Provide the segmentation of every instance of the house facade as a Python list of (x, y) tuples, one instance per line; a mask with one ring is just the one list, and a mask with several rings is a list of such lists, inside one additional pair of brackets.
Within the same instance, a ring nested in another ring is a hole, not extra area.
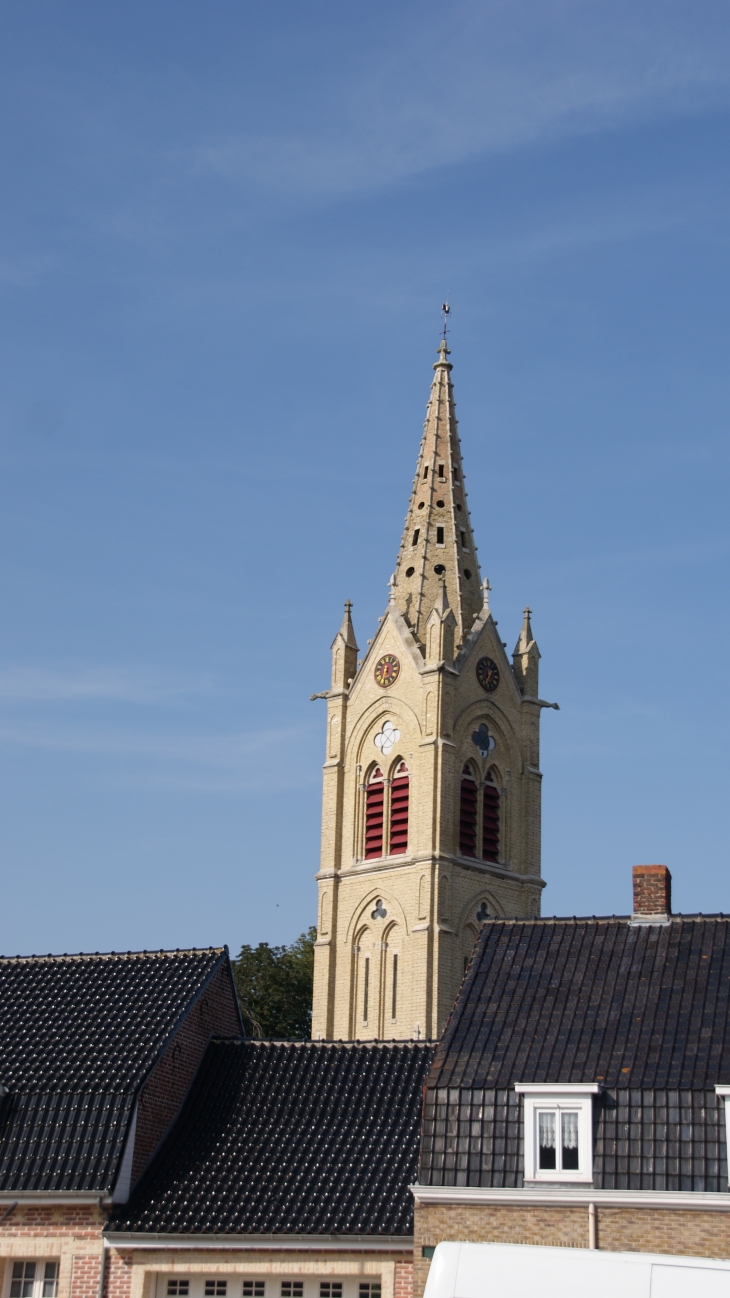
[(124, 1202), (175, 1121), (213, 1035), (241, 1038), (242, 1028), (226, 949), (213, 950), (0, 959), (0, 1293), (3, 1298), (96, 1298), (128, 1291), (129, 1265), (106, 1249), (103, 1234), (113, 1202)]
[(730, 917), (671, 915), (670, 874), (663, 865), (634, 868), (634, 912), (624, 918), (486, 920), (471, 965), (427, 1080), (415, 1219), (416, 1294), (422, 1291), (432, 1249), (441, 1239), (524, 1243), (730, 1257), (730, 1206), (726, 1104), (730, 1095)]

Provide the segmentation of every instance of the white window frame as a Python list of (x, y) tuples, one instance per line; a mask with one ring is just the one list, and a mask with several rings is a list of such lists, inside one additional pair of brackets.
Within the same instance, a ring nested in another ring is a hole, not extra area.
[(728, 1171), (728, 1184), (730, 1188), (730, 1085), (716, 1085), (714, 1089), (718, 1098), (724, 1100), (725, 1112), (726, 1144)]
[[(593, 1183), (593, 1096), (600, 1093), (600, 1083), (564, 1084), (515, 1083), (515, 1091), (524, 1096), (524, 1183), (552, 1182), (569, 1183)], [(579, 1165), (577, 1170), (540, 1169), (538, 1165), (539, 1146), (537, 1132), (540, 1112), (554, 1112), (556, 1116), (556, 1139), (559, 1139), (560, 1117), (563, 1112), (578, 1113), (578, 1147)]]
[(33, 1298), (42, 1298), (45, 1275), (45, 1268), (47, 1263), (54, 1263), (56, 1267), (55, 1283), (55, 1292), (58, 1293), (60, 1265), (60, 1258), (24, 1256), (24, 1257), (5, 1257), (6, 1281), (4, 1291), (6, 1298), (9, 1298), (11, 1292), (13, 1267), (15, 1263), (23, 1264), (31, 1262), (36, 1264), (36, 1273), (33, 1283)]

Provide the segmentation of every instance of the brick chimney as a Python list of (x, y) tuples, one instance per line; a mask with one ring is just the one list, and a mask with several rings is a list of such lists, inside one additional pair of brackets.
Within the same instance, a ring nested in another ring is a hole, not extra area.
[(633, 866), (633, 920), (639, 922), (664, 922), (671, 916), (671, 873), (665, 865), (654, 864)]

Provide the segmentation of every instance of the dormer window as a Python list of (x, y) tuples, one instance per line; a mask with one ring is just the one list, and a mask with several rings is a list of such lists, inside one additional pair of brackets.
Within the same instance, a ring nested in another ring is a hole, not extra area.
[(515, 1091), (524, 1096), (524, 1183), (544, 1181), (555, 1182), (593, 1182), (592, 1115), (593, 1096), (599, 1093), (599, 1083), (551, 1085), (543, 1084), (517, 1083)]

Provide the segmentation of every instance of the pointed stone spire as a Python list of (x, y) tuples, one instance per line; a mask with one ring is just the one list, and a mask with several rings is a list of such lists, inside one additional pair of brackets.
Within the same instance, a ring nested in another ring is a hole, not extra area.
[(350, 680), (354, 678), (357, 668), (357, 657), (358, 649), (351, 617), (352, 602), (347, 600), (344, 607), (344, 613), (341, 626), (331, 646), (332, 654), (332, 689), (338, 689), (347, 688)]
[(519, 654), (526, 653), (530, 645), (534, 640), (530, 620), (531, 608), (527, 605), (523, 611), (523, 622), (514, 653)]
[(421, 646), (425, 647), (426, 623), (438, 597), (443, 578), (446, 596), (456, 622), (458, 643), (462, 642), (482, 608), (483, 593), (466, 497), (452, 383), (450, 376), (449, 349), (444, 338), (439, 347), (415, 478), (395, 573), (393, 597)]
[(513, 654), (513, 663), (515, 674), (523, 694), (537, 699), (538, 693), (538, 667), (540, 656), (539, 650), (533, 635), (530, 619), (531, 608), (525, 607), (522, 627)]

